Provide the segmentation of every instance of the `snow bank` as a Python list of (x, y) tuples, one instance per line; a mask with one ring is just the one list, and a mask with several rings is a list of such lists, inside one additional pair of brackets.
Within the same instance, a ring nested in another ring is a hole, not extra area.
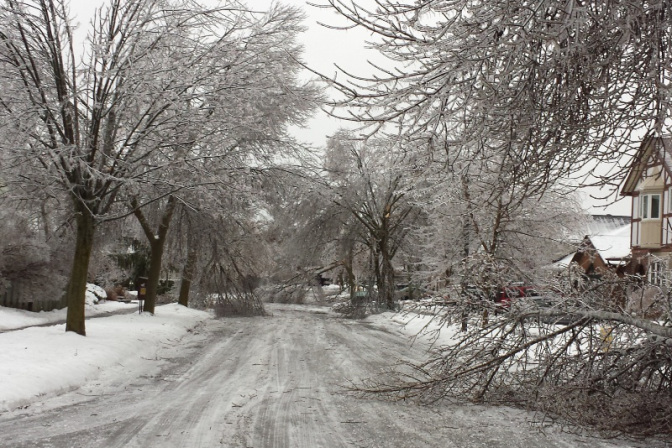
[(65, 309), (46, 312), (38, 312), (38, 313), (10, 308), (0, 307), (0, 331), (4, 331), (36, 325), (41, 325), (66, 319), (66, 311)]
[(412, 311), (403, 311), (398, 313), (388, 312), (372, 315), (366, 318), (367, 322), (385, 329), (395, 331), (402, 334), (410, 339), (422, 342), (428, 345), (443, 346), (451, 345), (455, 341), (455, 337), (459, 332), (460, 328), (458, 324), (446, 325), (441, 322), (440, 316), (428, 314), (422, 314)]
[(83, 337), (70, 332), (66, 333), (63, 325), (44, 327), (35, 327), (0, 334), (0, 410), (9, 410), (29, 403), (39, 396), (54, 394), (79, 387), (85, 382), (99, 376), (106, 368), (145, 358), (154, 358), (158, 343), (180, 338), (200, 322), (211, 317), (208, 313), (189, 309), (176, 304), (158, 306), (154, 316), (147, 314), (125, 314), (87, 320), (87, 336)]
[[(44, 325), (66, 320), (67, 309), (55, 310), (47, 312), (33, 312), (4, 307), (0, 307), (0, 332), (22, 328), (30, 326)], [(121, 302), (107, 301), (92, 305), (86, 305), (86, 317), (97, 316), (124, 310), (137, 310), (137, 303), (133, 304), (129, 304)]]
[(97, 304), (98, 302), (107, 298), (107, 294), (105, 290), (101, 287), (94, 284), (88, 283), (86, 290), (86, 304), (89, 305)]

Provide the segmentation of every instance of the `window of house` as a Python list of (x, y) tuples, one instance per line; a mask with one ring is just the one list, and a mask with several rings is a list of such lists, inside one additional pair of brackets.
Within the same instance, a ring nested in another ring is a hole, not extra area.
[(641, 215), (642, 219), (659, 219), (661, 215), (661, 194), (646, 194), (641, 197)]
[(647, 278), (650, 284), (658, 286), (664, 286), (666, 279), (666, 262), (658, 260), (656, 261), (652, 261), (650, 265), (649, 264), (649, 269), (647, 274)]

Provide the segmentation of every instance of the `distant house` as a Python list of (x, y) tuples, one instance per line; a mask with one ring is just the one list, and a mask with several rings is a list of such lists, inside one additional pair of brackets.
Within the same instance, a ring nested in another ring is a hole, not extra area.
[(621, 195), (632, 197), (632, 208), (630, 242), (632, 250), (632, 262), (628, 273), (646, 275), (651, 284), (662, 285), (665, 274), (671, 265), (672, 255), (672, 136), (648, 136), (642, 142), (632, 162), (625, 182), (621, 191)]
[[(598, 277), (609, 271), (613, 271), (620, 276), (624, 274), (630, 260), (630, 224), (614, 228), (610, 225), (601, 227), (603, 230), (611, 228), (612, 230), (596, 234), (584, 236), (576, 251), (566, 256), (555, 263), (555, 268), (566, 268), (572, 263), (577, 263), (589, 277)], [(607, 222), (614, 223), (613, 219)]]

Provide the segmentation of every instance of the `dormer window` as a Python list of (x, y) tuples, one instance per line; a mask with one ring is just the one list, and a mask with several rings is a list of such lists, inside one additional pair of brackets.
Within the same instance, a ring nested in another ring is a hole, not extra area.
[(641, 219), (660, 219), (661, 213), (660, 214), (661, 202), (661, 194), (646, 194), (641, 196)]

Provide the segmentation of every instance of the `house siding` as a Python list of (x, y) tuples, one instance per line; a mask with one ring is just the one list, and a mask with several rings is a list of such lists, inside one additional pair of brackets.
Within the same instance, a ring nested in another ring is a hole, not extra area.
[[(659, 136), (649, 135), (643, 140), (630, 168), (628, 175), (621, 193), (632, 197), (631, 242), (631, 261), (628, 267), (629, 272), (635, 274), (646, 275), (651, 262), (660, 259), (665, 261), (669, 270), (672, 265), (672, 136)], [(660, 208), (660, 219), (643, 219), (641, 211), (642, 207), (643, 195), (660, 194), (661, 203)]]
[[(633, 198), (633, 215), (632, 246), (652, 250), (656, 250), (672, 242), (672, 235), (668, 235), (664, 230), (665, 226), (663, 224), (672, 219), (669, 208), (669, 194), (670, 178), (663, 166), (660, 162), (650, 160), (637, 184), (637, 189), (638, 195)], [(660, 194), (661, 203), (660, 218), (656, 219), (642, 219), (641, 214), (641, 197), (646, 194)]]
[(631, 247), (639, 247), (641, 243), (641, 237), (640, 239), (641, 231), (640, 226), (641, 220), (639, 215), (640, 211), (640, 200), (639, 196), (635, 195), (632, 198), (632, 212), (631, 235)]
[(645, 220), (641, 222), (640, 227), (641, 231), (640, 232), (641, 238), (640, 243), (640, 247), (647, 248), (659, 248), (661, 245), (661, 226), (662, 220), (658, 219), (654, 220)]
[(662, 246), (668, 246), (672, 245), (672, 216), (666, 216), (663, 220), (663, 231)]

